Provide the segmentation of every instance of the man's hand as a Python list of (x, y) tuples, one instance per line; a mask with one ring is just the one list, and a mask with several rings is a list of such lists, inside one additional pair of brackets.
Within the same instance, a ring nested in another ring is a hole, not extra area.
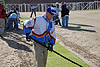
[(48, 44), (49, 46), (48, 45), (48, 50), (52, 52), (53, 50), (53, 44)]

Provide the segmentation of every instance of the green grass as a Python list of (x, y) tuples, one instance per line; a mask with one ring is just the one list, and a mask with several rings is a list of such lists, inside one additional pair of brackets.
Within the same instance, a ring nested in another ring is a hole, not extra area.
[[(51, 54), (50, 50), (48, 54), (47, 66), (45, 67), (80, 67), (76, 65), (61, 57), (52, 52)], [(75, 62), (76, 62), (84, 67), (88, 67), (88, 65), (76, 56), (68, 50), (66, 49), (58, 43), (56, 41), (55, 47), (54, 45), (54, 50), (58, 52), (68, 58), (74, 61)]]

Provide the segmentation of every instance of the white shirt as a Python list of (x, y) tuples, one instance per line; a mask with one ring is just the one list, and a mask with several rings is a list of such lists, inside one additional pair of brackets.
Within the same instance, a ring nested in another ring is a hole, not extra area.
[(9, 17), (8, 19), (11, 18), (16, 18), (17, 20), (18, 16), (16, 13), (12, 13)]
[(31, 10), (34, 9), (38, 8), (36, 7), (38, 6), (31, 6)]

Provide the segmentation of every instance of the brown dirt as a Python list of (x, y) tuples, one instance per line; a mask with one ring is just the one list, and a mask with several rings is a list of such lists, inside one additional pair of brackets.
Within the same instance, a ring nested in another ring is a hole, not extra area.
[[(100, 14), (100, 10), (94, 10), (90, 11), (72, 11), (70, 12), (69, 27), (67, 28), (63, 28), (57, 25), (56, 26), (56, 33), (57, 41), (66, 48), (70, 50), (72, 52), (78, 56), (84, 61), (91, 67), (100, 67), (100, 25), (99, 27), (100, 23), (99, 24), (100, 20), (100, 18), (99, 20)], [(36, 67), (35, 59), (34, 54), (34, 50), (30, 43), (25, 41), (25, 40), (23, 36), (23, 31), (21, 26), (19, 31), (12, 30), (14, 31), (10, 32), (7, 29), (4, 34), (4, 39), (0, 38), (0, 67)], [(21, 13), (21, 16), (28, 18), (29, 17), (29, 13)], [(45, 13), (37, 13), (37, 15), (42, 15)]]
[(26, 42), (24, 38), (23, 37), (23, 31), (21, 29), (18, 31), (14, 31), (14, 30), (11, 32), (10, 32), (6, 30), (4, 34), (4, 38), (0, 39), (0, 67), (34, 67), (32, 66), (36, 67), (34, 56), (34, 52), (33, 48), (30, 43)]
[(100, 10), (94, 10), (90, 11), (90, 10), (88, 11), (74, 11), (70, 12), (69, 27), (67, 28), (63, 28), (59, 26), (56, 26), (56, 35), (58, 36), (56, 36), (59, 43), (60, 43), (65, 47), (71, 51), (78, 56), (84, 61), (91, 67), (100, 67), (100, 25), (99, 27), (100, 23), (99, 24), (100, 20), (99, 18), (100, 16)]

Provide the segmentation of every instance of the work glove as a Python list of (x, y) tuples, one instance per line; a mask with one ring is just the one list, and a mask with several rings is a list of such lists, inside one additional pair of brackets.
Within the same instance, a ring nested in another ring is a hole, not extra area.
[(53, 50), (53, 44), (48, 44), (48, 49), (46, 49), (52, 52)]
[(31, 40), (31, 38), (30, 33), (27, 33), (26, 35), (26, 39), (29, 43)]

